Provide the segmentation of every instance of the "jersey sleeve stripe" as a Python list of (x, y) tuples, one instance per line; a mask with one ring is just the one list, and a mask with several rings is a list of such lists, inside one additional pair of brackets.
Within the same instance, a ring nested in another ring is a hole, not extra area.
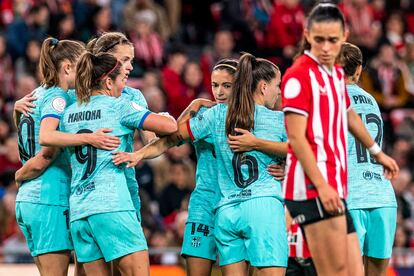
[(290, 107), (284, 107), (283, 110), (283, 112), (290, 112), (297, 113), (306, 117), (308, 117), (309, 113), (301, 109)]
[(59, 120), (61, 119), (61, 116), (54, 114), (48, 114), (44, 115), (41, 119), (41, 121), (46, 118), (50, 117), (55, 118)]
[(195, 139), (195, 138), (191, 130), (190, 124), (190, 120), (187, 120), (186, 124), (189, 135), (191, 140), (194, 141)]
[(142, 129), (143, 124), (145, 120), (151, 113), (150, 111), (147, 111), (143, 116), (138, 126), (139, 129)]

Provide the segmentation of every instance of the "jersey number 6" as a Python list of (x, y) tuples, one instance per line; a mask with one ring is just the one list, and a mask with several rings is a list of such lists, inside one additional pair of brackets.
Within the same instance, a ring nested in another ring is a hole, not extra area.
[[(245, 188), (250, 185), (257, 180), (259, 176), (258, 169), (258, 163), (255, 157), (244, 153), (235, 153), (233, 156), (232, 162), (234, 174), (234, 180), (236, 185), (241, 188)], [(243, 178), (242, 167), (243, 165), (248, 167), (248, 177), (246, 180)]]

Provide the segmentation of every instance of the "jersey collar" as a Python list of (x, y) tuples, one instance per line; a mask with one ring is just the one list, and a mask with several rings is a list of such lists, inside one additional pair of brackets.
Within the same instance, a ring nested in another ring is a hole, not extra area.
[(332, 76), (332, 71), (335, 69), (330, 70), (324, 65), (321, 64), (318, 60), (309, 50), (305, 50), (304, 53), (306, 55), (318, 64), (329, 76)]

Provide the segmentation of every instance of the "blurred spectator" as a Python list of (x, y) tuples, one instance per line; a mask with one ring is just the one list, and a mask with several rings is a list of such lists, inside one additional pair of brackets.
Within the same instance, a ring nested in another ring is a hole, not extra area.
[(12, 136), (10, 136), (10, 137), (6, 139), (4, 145), (1, 149), (0, 154), (0, 173), (11, 171), (15, 171), (17, 170), (22, 166), (20, 160), (18, 148), (18, 145), (16, 137)]
[(360, 47), (363, 52), (365, 57), (371, 57), (376, 49), (378, 43), (381, 36), (381, 23), (378, 21), (376, 21), (374, 11), (371, 3), (367, 0), (344, 0), (342, 7), (345, 17), (347, 21), (350, 33), (348, 38), (349, 42), (353, 43)]
[(410, 233), (408, 229), (401, 225), (397, 225), (395, 236), (394, 245), (394, 247), (399, 248), (408, 248), (410, 243), (409, 244), (410, 238), (409, 240)]
[(402, 169), (396, 178), (391, 181), (395, 192), (398, 205), (398, 211), (404, 220), (409, 219), (411, 216), (411, 207), (408, 202), (405, 198), (403, 194), (405, 190), (408, 186), (411, 181), (411, 175), (409, 171)]
[(59, 39), (59, 40), (70, 39), (79, 39), (78, 36), (77, 32), (75, 28), (75, 20), (73, 14), (69, 13), (70, 14), (67, 14), (62, 13), (52, 17), (52, 20), (50, 32), (51, 36), (52, 36)]
[(144, 161), (139, 163), (138, 164), (135, 168), (136, 176), (137, 181), (139, 184), (140, 189), (144, 189), (149, 196), (150, 196), (151, 200), (155, 200), (156, 199), (155, 195), (154, 186), (154, 173), (152, 167), (148, 164), (149, 163)]
[(135, 50), (135, 59), (138, 64), (136, 64), (140, 67), (141, 75), (147, 70), (153, 68), (157, 68), (161, 67), (163, 60), (163, 42), (160, 36), (154, 30), (154, 26), (156, 22), (156, 14), (151, 10), (147, 9), (135, 13), (134, 20), (135, 24), (133, 26), (130, 30), (129, 35), (130, 39), (134, 46)]
[(163, 0), (164, 4), (167, 14), (168, 21), (170, 28), (171, 32), (170, 36), (175, 36), (178, 31), (180, 24), (181, 11), (182, 7), (181, 1), (171, 0)]
[(397, 61), (395, 50), (390, 44), (383, 44), (379, 49), (379, 53), (367, 66), (366, 70), (362, 73), (361, 80), (361, 84), (363, 88), (374, 96), (382, 110), (388, 111), (397, 108), (403, 107), (407, 104), (409, 96), (406, 85), (407, 82), (404, 78), (401, 68), (401, 63)]
[(12, 94), (14, 90), (14, 74), (12, 61), (11, 57), (6, 50), (6, 42), (5, 37), (4, 35), (0, 33), (0, 95), (5, 98), (10, 97)]
[(233, 52), (234, 46), (234, 40), (232, 32), (225, 29), (223, 29), (216, 32), (214, 36), (214, 41), (213, 48), (207, 47), (203, 52), (200, 58), (200, 64), (203, 75), (203, 79), (204, 89), (212, 95), (211, 84), (211, 73), (215, 64), (220, 60), (226, 58), (232, 58), (236, 59), (239, 57)]
[(147, 101), (149, 109), (153, 112), (157, 113), (161, 112), (165, 112), (166, 108), (166, 101), (165, 96), (164, 94), (160, 88), (156, 86), (151, 86), (153, 87), (149, 87), (142, 91)]
[(404, 37), (405, 33), (405, 28), (403, 19), (401, 13), (397, 12), (392, 12), (389, 16), (386, 21), (385, 26), (385, 35), (383, 39), (384, 40), (389, 43), (394, 47), (399, 58), (403, 58), (406, 54), (405, 39)]
[(31, 92), (38, 87), (39, 83), (35, 78), (35, 77), (28, 75), (24, 75), (16, 79), (16, 88), (14, 97), (15, 99), (19, 99), (23, 97)]
[(92, 7), (91, 14), (89, 19), (89, 23), (87, 25), (83, 30), (80, 35), (81, 40), (87, 42), (91, 37), (95, 37), (100, 35), (106, 32), (113, 31), (111, 11), (108, 6), (97, 6), (99, 5)]
[(182, 75), (183, 83), (184, 84), (183, 89), (182, 95), (183, 95), (181, 100), (182, 104), (187, 106), (196, 98), (202, 97), (214, 99), (209, 93), (207, 93), (203, 86), (203, 77), (200, 66), (198, 63), (192, 61), (187, 63), (184, 68)]
[(297, 50), (297, 46), (302, 36), (305, 20), (304, 10), (299, 0), (283, 0), (274, 2), (273, 12), (270, 18), (270, 21), (267, 27), (267, 39), (266, 46), (270, 49), (273, 55), (282, 56), (282, 63), (284, 68), (287, 68), (288, 64), (295, 54)]
[(15, 210), (16, 188), (14, 177), (15, 171), (13, 170), (0, 173), (0, 178), (1, 186), (4, 190), (4, 194), (0, 200), (0, 244), (13, 235), (18, 232), (18, 227), (17, 223), (15, 219)]
[(159, 34), (163, 41), (167, 41), (171, 34), (171, 30), (168, 22), (168, 18), (165, 9), (160, 5), (156, 3), (152, 0), (131, 0), (124, 6), (124, 18), (125, 16), (124, 24), (124, 28), (128, 33), (136, 27), (134, 26), (136, 13), (145, 10), (151, 10), (155, 15), (156, 19), (154, 23), (154, 27), (155, 31)]
[[(171, 213), (178, 211), (181, 207), (182, 200), (186, 197), (190, 195), (191, 191), (189, 188), (189, 178), (191, 177), (191, 173), (188, 167), (182, 162), (176, 161), (172, 163), (170, 174), (171, 172), (171, 181), (164, 189), (161, 193), (159, 200), (160, 213), (164, 218), (173, 215), (175, 219), (175, 215)], [(174, 220), (172, 219), (170, 222)]]
[(162, 84), (167, 96), (167, 109), (170, 114), (176, 118), (181, 114), (181, 112), (188, 106), (184, 103), (182, 103), (183, 91), (182, 92), (183, 82), (181, 76), (188, 58), (186, 53), (183, 48), (175, 47), (170, 50), (166, 66), (162, 70)]
[(30, 8), (27, 14), (21, 19), (17, 20), (8, 26), (6, 34), (7, 42), (7, 48), (12, 57), (13, 60), (15, 60), (19, 57), (23, 56), (29, 40), (34, 39), (42, 42), (45, 37), (46, 39), (46, 32), (48, 28), (49, 18), (49, 11), (47, 5), (43, 4), (39, 4), (41, 5), (36, 5)]
[(18, 58), (15, 65), (16, 67), (16, 79), (20, 79), (24, 76), (29, 76), (35, 78), (40, 82), (40, 72), (38, 69), (38, 64), (40, 56), (41, 44), (38, 40), (30, 40), (27, 45), (24, 56)]

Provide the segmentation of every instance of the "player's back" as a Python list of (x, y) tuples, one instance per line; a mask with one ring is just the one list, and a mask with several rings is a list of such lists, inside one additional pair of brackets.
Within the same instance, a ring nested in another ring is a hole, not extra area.
[[(40, 126), (42, 119), (50, 117), (56, 118), (60, 118), (63, 114), (68, 97), (65, 91), (58, 87), (52, 87), (47, 89), (41, 86), (36, 89), (34, 95), (37, 99), (33, 102), (36, 106), (28, 117), (21, 115), (18, 130), (18, 141), (20, 158), (23, 164), (36, 155), (40, 151), (42, 147), (39, 143), (39, 138)], [(70, 171), (68, 167), (68, 158), (60, 148), (56, 158), (46, 170), (38, 177), (34, 179), (23, 181), (22, 185), (19, 189), (16, 200), (18, 201), (45, 204), (67, 206), (69, 195)]]
[[(210, 109), (203, 114), (192, 119), (193, 122), (197, 121), (200, 126), (206, 125), (210, 128), (209, 133), (205, 140), (213, 144), (215, 149), (218, 173), (219, 192), (217, 193), (218, 207), (240, 201), (258, 197), (263, 197), (267, 196), (276, 197), (281, 199), (281, 183), (273, 178), (267, 171), (268, 164), (278, 162), (276, 157), (257, 151), (253, 151), (242, 153), (234, 153), (230, 148), (227, 142), (227, 136), (225, 132), (225, 125), (227, 110), (227, 106), (220, 104)], [(252, 133), (259, 138), (275, 141), (286, 141), (286, 134), (284, 128), (283, 117), (283, 113), (269, 110), (263, 106), (255, 105), (254, 126)]]
[[(71, 220), (75, 220), (93, 214), (114, 211), (133, 210), (132, 202), (127, 188), (124, 167), (116, 166), (112, 163), (112, 155), (111, 151), (97, 149), (89, 145), (68, 148), (70, 156), (72, 171), (71, 198), (70, 197), (71, 211)], [(62, 122), (62, 130), (66, 132), (75, 133), (91, 133), (96, 131), (101, 128), (111, 128), (112, 132), (108, 134), (119, 137), (122, 144), (116, 149), (123, 152), (127, 147), (128, 137), (135, 130), (122, 124), (122, 107), (131, 104), (122, 99), (101, 95), (96, 96), (92, 96), (89, 103), (79, 105), (75, 103), (68, 107)]]
[[(391, 207), (396, 206), (395, 196), (390, 181), (383, 176), (383, 168), (369, 153), (367, 149), (350, 134), (348, 136), (348, 194), (347, 201), (349, 209), (384, 207)], [(383, 140), (383, 123), (378, 105), (372, 96), (357, 85), (353, 84), (347, 86), (348, 93), (351, 101), (352, 107), (356, 113), (360, 116), (370, 134), (381, 147)]]

